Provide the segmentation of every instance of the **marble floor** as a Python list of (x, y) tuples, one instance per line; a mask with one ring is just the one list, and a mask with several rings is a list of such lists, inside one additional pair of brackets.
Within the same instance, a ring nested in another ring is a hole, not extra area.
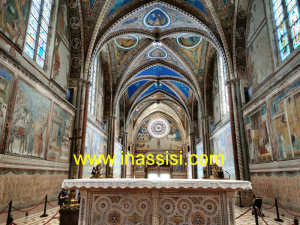
[[(271, 209), (273, 210), (263, 210), (265, 223), (260, 217), (259, 220), (259, 225), (279, 225), (277, 224), (286, 225), (291, 225), (293, 224), (293, 220), (289, 218), (287, 218), (283, 216), (280, 218), (284, 220), (285, 221), (281, 223), (277, 222), (274, 221), (274, 218), (276, 218), (275, 213), (275, 209)], [(251, 210), (243, 216), (238, 219), (236, 219), (236, 225), (255, 225), (255, 220), (253, 215), (252, 217), (252, 213)], [(249, 208), (245, 208), (235, 207), (235, 217), (237, 217), (246, 211)]]
[[(48, 215), (48, 217), (44, 218), (39, 217), (42, 213), (40, 212), (30, 215), (29, 216), (17, 219), (14, 221), (16, 225), (49, 225), (59, 225), (59, 214), (56, 214), (60, 208), (56, 207), (47, 211)], [(272, 211), (264, 210), (265, 217), (264, 218), (266, 222), (265, 224), (260, 218), (259, 221), (259, 225), (275, 225), (279, 224), (286, 225), (292, 225), (293, 221), (292, 220), (285, 217), (281, 217), (284, 221), (283, 223), (279, 223), (274, 221), (275, 216), (274, 209)], [(255, 221), (253, 216), (251, 215), (251, 211), (248, 212), (248, 213), (236, 220), (236, 225), (255, 225)], [(247, 210), (249, 208), (245, 208), (235, 207), (235, 216), (237, 217)], [(5, 221), (1, 220), (1, 225), (5, 225)], [(49, 223), (48, 220), (52, 218), (53, 216), (53, 218)]]

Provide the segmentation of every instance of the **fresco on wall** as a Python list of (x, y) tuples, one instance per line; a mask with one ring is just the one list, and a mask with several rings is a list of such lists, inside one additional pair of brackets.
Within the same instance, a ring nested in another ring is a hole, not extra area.
[(3, 69), (0, 68), (0, 138), (1, 138), (4, 132), (5, 122), (7, 111), (8, 106), (9, 102), (10, 93), (12, 85), (13, 78), (12, 75), (7, 72)]
[(157, 149), (170, 150), (182, 150), (183, 146), (183, 144), (182, 135), (175, 121), (171, 120), (170, 119), (166, 120), (168, 122), (169, 130), (168, 134), (159, 138), (154, 137), (149, 133), (148, 126), (149, 122), (153, 119), (156, 119), (156, 116), (154, 116), (145, 121), (144, 121), (142, 125), (139, 129), (136, 138), (136, 148), (139, 150), (153, 150)]
[(55, 42), (54, 53), (53, 68), (52, 77), (59, 85), (65, 89), (67, 89), (69, 72), (70, 58), (70, 53), (69, 51), (60, 37), (57, 34)]
[(69, 162), (70, 149), (70, 145), (71, 143), (69, 138), (72, 137), (72, 124), (73, 118), (71, 114), (62, 109), (58, 106), (55, 103), (53, 107), (52, 118), (52, 123), (49, 143), (48, 154), (47, 159), (53, 161), (65, 162)]
[(8, 0), (4, 1), (0, 1), (0, 31), (4, 33), (7, 37), (21, 48), (23, 47), (26, 29), (26, 22), (29, 10), (30, 2), (30, 0)]
[(119, 10), (119, 9), (125, 5), (130, 3), (132, 1), (130, 0), (115, 0), (114, 3), (111, 8), (108, 14), (108, 18), (109, 17)]
[(67, 43), (69, 43), (69, 35), (68, 18), (68, 8), (65, 0), (60, 0), (59, 3), (57, 21), (57, 27), (56, 31), (63, 40)]
[[(90, 154), (93, 158), (93, 155), (97, 155), (97, 159), (100, 154), (102, 154), (106, 155), (107, 151), (107, 139), (105, 135), (104, 135), (98, 130), (88, 123), (87, 126), (86, 138), (85, 145), (85, 154)], [(91, 175), (92, 170), (93, 166), (91, 166), (88, 162), (83, 168), (83, 177), (86, 178), (90, 177)], [(102, 168), (101, 173), (102, 176), (105, 176), (106, 170), (103, 166)], [(95, 163), (94, 166), (96, 165)]]
[[(204, 155), (203, 146), (203, 142), (201, 142), (197, 144), (196, 147), (196, 152), (199, 158), (203, 153)], [(197, 165), (197, 178), (199, 179), (203, 178), (203, 167), (200, 163), (198, 164)]]
[(249, 19), (248, 30), (248, 39), (249, 41), (262, 23), (265, 17), (264, 2), (265, 1), (259, 0), (253, 0), (251, 6)]
[(250, 163), (268, 162), (272, 160), (272, 156), (271, 143), (269, 137), (268, 123), (267, 116), (266, 107), (265, 105), (261, 107), (257, 111), (246, 119), (246, 128), (248, 144), (249, 153), (250, 157)]
[(299, 92), (300, 88), (300, 82), (297, 82), (291, 87), (286, 90), (271, 100), (271, 114), (275, 140), (276, 143), (275, 148), (275, 153), (279, 160), (288, 159), (292, 159), (300, 156), (300, 129), (299, 125), (300, 111), (300, 106), (299, 104), (300, 100), (300, 96)]
[(19, 80), (17, 87), (15, 102), (10, 131), (7, 152), (11, 153), (34, 156), (44, 158), (47, 141), (48, 124), (49, 118), (50, 104), (50, 100), (45, 97), (41, 95), (32, 88), (23, 82)]
[(202, 57), (201, 58), (203, 48), (205, 41), (200, 41), (200, 44), (195, 45), (195, 47), (191, 48), (183, 48), (178, 45), (178, 41), (177, 38), (173, 38), (175, 39), (170, 39), (170, 41), (167, 41), (168, 44), (176, 49), (188, 63), (191, 67), (194, 73), (197, 74), (198, 74), (201, 68), (201, 63), (203, 63)]
[(121, 178), (121, 157), (122, 145), (120, 144), (116, 141), (115, 140), (114, 147), (114, 153), (115, 159), (113, 167), (113, 177), (116, 178)]
[(214, 154), (223, 154), (224, 156), (224, 165), (222, 166), (224, 171), (224, 175), (228, 178), (228, 172), (230, 175), (230, 179), (235, 179), (235, 170), (233, 153), (233, 149), (231, 131), (231, 127), (230, 123), (228, 123), (217, 132), (215, 133), (211, 139), (210, 142), (211, 149)]
[(294, 156), (296, 158), (300, 158), (300, 128), (299, 123), (300, 125), (300, 92), (298, 92), (298, 93), (288, 98), (286, 104), (287, 110), (287, 114), (290, 131), (292, 146), (293, 146)]
[(249, 76), (251, 79), (250, 83), (251, 87), (255, 89), (266, 77), (272, 73), (273, 69), (272, 55), (269, 36), (267, 25), (264, 25), (264, 26), (256, 38), (250, 45), (248, 49), (248, 53), (247, 57), (248, 63), (247, 62), (248, 68)]

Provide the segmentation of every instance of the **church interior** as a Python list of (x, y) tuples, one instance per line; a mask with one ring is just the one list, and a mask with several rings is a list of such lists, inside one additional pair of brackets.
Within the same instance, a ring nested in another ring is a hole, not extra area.
[[(300, 0), (0, 0), (0, 224), (104, 225), (205, 225), (298, 224), (300, 219), (300, 21)], [(114, 159), (113, 163), (96, 163), (99, 157)], [(178, 161), (159, 160), (158, 156), (166, 160), (169, 156)], [(285, 222), (279, 223), (281, 215)]]

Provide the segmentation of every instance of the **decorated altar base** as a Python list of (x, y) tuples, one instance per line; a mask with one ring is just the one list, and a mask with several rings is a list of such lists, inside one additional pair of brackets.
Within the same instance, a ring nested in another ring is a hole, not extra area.
[(64, 180), (62, 187), (69, 189), (80, 189), (81, 201), (80, 206), (79, 225), (235, 225), (234, 216), (233, 199), (235, 191), (240, 190), (251, 190), (251, 183), (246, 181), (212, 180), (191, 180), (181, 179), (159, 180), (137, 179), (74, 179), (74, 180)]

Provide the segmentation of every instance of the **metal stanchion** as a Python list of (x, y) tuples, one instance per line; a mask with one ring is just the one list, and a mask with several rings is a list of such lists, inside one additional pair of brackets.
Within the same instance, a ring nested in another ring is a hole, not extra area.
[(242, 203), (242, 199), (241, 192), (239, 192), (239, 207), (243, 207)]
[(11, 216), (12, 205), (12, 201), (10, 201), (8, 206), (8, 210), (7, 219), (6, 225), (10, 225), (13, 220), (13, 218)]
[(49, 215), (46, 214), (47, 204), (47, 195), (45, 196), (44, 207), (44, 213), (39, 217), (46, 217)]
[(275, 202), (276, 212), (277, 218), (273, 219), (278, 222), (283, 222), (283, 221), (280, 217), (279, 211), (277, 198), (275, 198)]
[(258, 210), (256, 206), (253, 206), (254, 213), (255, 217), (255, 221), (256, 225), (259, 225), (258, 220), (258, 214), (257, 210)]
[(294, 225), (299, 225), (299, 222), (297, 218), (295, 216), (294, 221)]

